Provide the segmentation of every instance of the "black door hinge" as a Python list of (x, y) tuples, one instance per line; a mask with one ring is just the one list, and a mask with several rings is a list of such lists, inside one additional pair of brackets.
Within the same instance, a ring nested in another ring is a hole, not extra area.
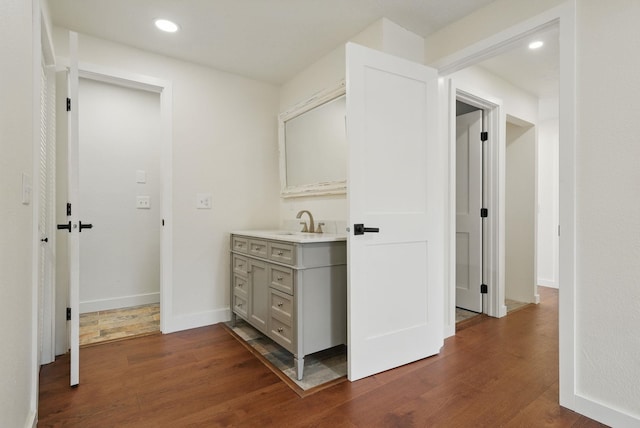
[(71, 207), (71, 203), (68, 202), (66, 205), (66, 214), (67, 216), (71, 216), (72, 211)]
[(488, 292), (488, 285), (486, 284), (481, 284), (480, 289), (481, 294), (487, 294)]
[(482, 133), (481, 131), (481, 141), (488, 141), (488, 133), (487, 131), (483, 131)]
[(481, 208), (480, 212), (481, 218), (485, 218), (488, 217), (488, 209), (486, 208)]
[(69, 308), (66, 308), (66, 320), (69, 321), (71, 320), (71, 308), (67, 307)]
[(66, 100), (66, 109), (67, 111), (71, 111), (71, 100), (72, 99), (68, 98)]

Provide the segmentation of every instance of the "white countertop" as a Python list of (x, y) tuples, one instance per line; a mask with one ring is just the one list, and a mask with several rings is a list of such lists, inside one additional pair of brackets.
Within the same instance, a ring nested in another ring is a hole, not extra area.
[(325, 242), (346, 241), (347, 237), (346, 234), (322, 233), (315, 233), (299, 232), (284, 230), (246, 230), (242, 231), (231, 231), (232, 234), (240, 235), (250, 237), (283, 241), (295, 243), (316, 243)]

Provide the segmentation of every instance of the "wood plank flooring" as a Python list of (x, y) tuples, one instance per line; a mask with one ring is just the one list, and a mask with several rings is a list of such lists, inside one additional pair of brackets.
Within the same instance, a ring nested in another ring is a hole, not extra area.
[(298, 396), (219, 325), (165, 335), (150, 336), (115, 342), (81, 349), (80, 385), (75, 390), (68, 386), (68, 357), (64, 356), (40, 370), (39, 427), (79, 426), (84, 427), (181, 427), (192, 426), (215, 427), (384, 427), (599, 427), (603, 425), (558, 406), (557, 290), (541, 289), (542, 304), (528, 306), (501, 319), (482, 317), (480, 321), (464, 328), (454, 337), (447, 339), (441, 354), (355, 382), (344, 382), (304, 398)]

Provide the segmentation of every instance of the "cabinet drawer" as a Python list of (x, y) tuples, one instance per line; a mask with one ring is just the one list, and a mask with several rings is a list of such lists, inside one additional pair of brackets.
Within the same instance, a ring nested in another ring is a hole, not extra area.
[(291, 244), (282, 243), (278, 242), (269, 242), (269, 259), (275, 261), (293, 265), (295, 264), (295, 246)]
[(270, 337), (279, 344), (291, 352), (293, 352), (293, 331), (292, 327), (286, 325), (275, 318), (271, 318)]
[(248, 251), (249, 245), (249, 241), (247, 238), (235, 236), (232, 236), (232, 250), (235, 251), (245, 253), (249, 252)]
[(253, 239), (249, 241), (249, 254), (253, 255), (258, 257), (267, 258), (268, 251), (267, 246), (267, 242), (260, 240), (253, 240)]
[(248, 282), (247, 278), (241, 276), (234, 273), (233, 278), (233, 292), (245, 298), (246, 299), (248, 295)]
[(293, 295), (293, 270), (289, 268), (274, 265), (271, 266), (270, 281), (272, 287), (283, 292), (288, 294)]
[(293, 301), (292, 296), (271, 289), (270, 296), (270, 310), (271, 318), (277, 320), (290, 327), (292, 327), (293, 307)]
[(233, 271), (238, 274), (240, 274), (246, 276), (248, 272), (248, 259), (244, 257), (233, 254), (232, 257), (233, 267)]
[(234, 293), (233, 302), (233, 311), (237, 314), (246, 319), (247, 317), (247, 313), (248, 305), (247, 300), (246, 298)]

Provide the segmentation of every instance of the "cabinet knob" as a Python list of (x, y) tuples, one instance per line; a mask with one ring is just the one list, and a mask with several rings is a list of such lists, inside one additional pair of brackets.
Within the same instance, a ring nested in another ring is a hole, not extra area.
[(280, 333), (284, 332), (283, 331), (283, 327), (282, 329), (281, 327), (276, 330)]
[(282, 307), (283, 306), (283, 302), (278, 302), (277, 305), (278, 307)]
[(283, 279), (283, 277), (279, 276), (278, 278), (277, 276), (277, 281), (282, 281)]
[(282, 256), (283, 254), (283, 252), (282, 251), (278, 251), (277, 254), (277, 255)]

